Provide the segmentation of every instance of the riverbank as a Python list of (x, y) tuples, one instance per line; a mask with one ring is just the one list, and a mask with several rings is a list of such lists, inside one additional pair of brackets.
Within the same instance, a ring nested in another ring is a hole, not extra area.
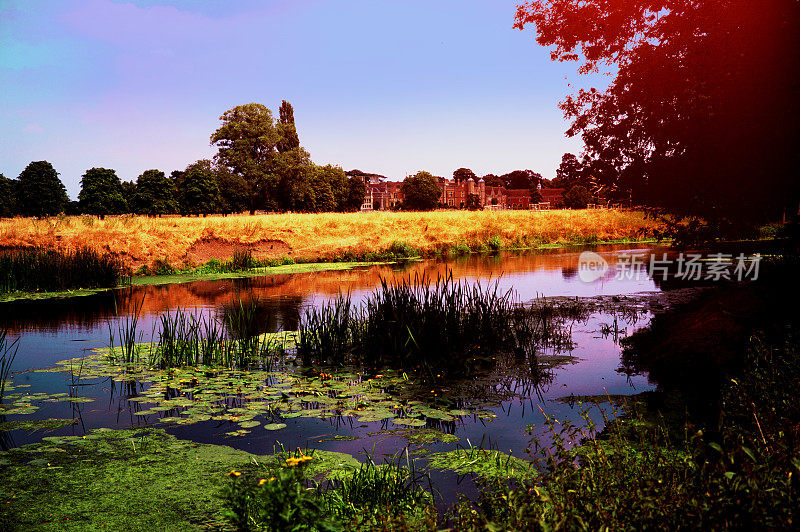
[(464, 211), (285, 214), (150, 218), (142, 216), (110, 216), (102, 220), (92, 217), (56, 217), (42, 220), (19, 218), (0, 220), (0, 248), (16, 248), (36, 246), (59, 249), (89, 248), (114, 254), (134, 273), (143, 269), (154, 271), (165, 265), (175, 269), (194, 268), (211, 260), (228, 261), (237, 251), (248, 250), (255, 260), (265, 263), (340, 261), (380, 261), (387, 253), (411, 255), (415, 253), (427, 256), (516, 248), (534, 248), (544, 246), (628, 242), (643, 238), (643, 231), (658, 226), (639, 212), (618, 210), (556, 210), (551, 211)]

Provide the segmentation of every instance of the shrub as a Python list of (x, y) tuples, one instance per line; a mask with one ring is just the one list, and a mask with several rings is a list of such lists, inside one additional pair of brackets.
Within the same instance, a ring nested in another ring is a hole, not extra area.
[(496, 235), (489, 238), (486, 243), (491, 251), (496, 252), (500, 250), (503, 246), (501, 238)]
[(152, 268), (150, 270), (153, 275), (171, 275), (176, 272), (175, 268), (165, 259), (156, 259), (153, 264)]
[(385, 252), (393, 258), (410, 258), (419, 256), (420, 252), (415, 248), (406, 242), (404, 241), (394, 241)]

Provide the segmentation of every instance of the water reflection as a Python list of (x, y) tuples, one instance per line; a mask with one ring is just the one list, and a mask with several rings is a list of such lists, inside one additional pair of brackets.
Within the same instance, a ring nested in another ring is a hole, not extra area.
[(327, 301), (341, 292), (351, 292), (355, 301), (377, 287), (381, 278), (392, 278), (417, 274), (435, 278), (451, 269), (454, 279), (486, 283), (497, 281), (502, 290), (515, 290), (524, 302), (543, 296), (590, 296), (606, 294), (627, 294), (658, 289), (659, 285), (645, 274), (635, 279), (617, 278), (619, 257), (636, 251), (649, 253), (650, 249), (633, 250), (625, 246), (602, 246), (595, 249), (610, 265), (605, 275), (588, 284), (577, 276), (580, 250), (568, 249), (493, 255), (472, 255), (452, 260), (432, 260), (395, 265), (383, 265), (350, 270), (276, 275), (255, 278), (214, 281), (199, 281), (169, 285), (131, 287), (111, 292), (66, 300), (0, 302), (0, 326), (15, 334), (26, 331), (55, 332), (66, 330), (91, 332), (99, 328), (107, 329), (107, 323), (116, 317), (133, 315), (140, 304), (142, 316), (154, 316), (177, 308), (221, 309), (256, 298), (263, 309), (264, 331), (287, 330), (296, 328), (303, 307)]

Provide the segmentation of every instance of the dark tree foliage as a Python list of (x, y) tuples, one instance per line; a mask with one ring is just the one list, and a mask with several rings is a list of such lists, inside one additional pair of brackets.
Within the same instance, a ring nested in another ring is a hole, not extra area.
[(135, 196), (136, 198), (136, 183), (133, 181), (122, 181), (121, 184), (122, 194), (125, 201), (125, 206), (124, 213), (135, 213), (136, 211)]
[(85, 172), (81, 180), (81, 190), (78, 195), (79, 205), (82, 213), (96, 215), (102, 217), (108, 215), (121, 214), (125, 212), (127, 207), (120, 179), (113, 169), (99, 168), (91, 168)]
[(534, 23), (539, 45), (554, 46), (551, 56), (558, 61), (584, 59), (579, 71), (588, 72), (602, 66), (617, 74), (607, 90), (581, 90), (560, 104), (567, 117), (574, 119), (568, 135), (583, 135), (586, 157), (604, 163), (593, 171), (594, 177), (602, 180), (610, 196), (625, 200), (629, 196), (678, 222), (706, 221), (709, 233), (721, 237), (744, 236), (760, 223), (780, 218), (785, 209), (795, 216), (800, 196), (800, 180), (795, 178), (800, 161), (799, 139), (800, 91), (797, 75), (800, 67), (800, 3), (796, 0), (631, 0), (619, 3), (606, 0), (536, 0), (518, 7), (515, 26), (520, 29)]
[(475, 173), (471, 170), (467, 168), (459, 168), (453, 172), (453, 179), (458, 183), (465, 181), (471, 178), (474, 181), (478, 181), (478, 178)]
[(177, 174), (177, 182), (181, 211), (186, 214), (207, 214), (217, 212), (220, 201), (218, 188), (215, 175), (212, 168), (211, 161), (205, 159), (188, 166), (186, 170)]
[[(349, 183), (344, 171), (340, 168), (329, 165), (323, 166), (317, 166), (307, 160), (304, 164), (296, 165), (293, 179), (288, 182), (287, 195), (288, 204), (291, 210), (299, 212), (329, 212), (346, 210), (349, 194)], [(363, 193), (358, 206), (363, 202)]]
[(479, 210), (481, 207), (480, 200), (480, 196), (477, 194), (468, 194), (466, 199), (466, 203), (465, 208), (468, 210)]
[(17, 214), (16, 195), (17, 180), (7, 179), (3, 174), (0, 174), (0, 217), (11, 217)]
[(245, 180), (242, 176), (231, 172), (225, 165), (215, 164), (213, 168), (216, 178), (220, 194), (220, 209), (223, 214), (238, 213), (248, 210), (249, 206), (247, 191), (247, 184)]
[(563, 188), (568, 190), (575, 186), (579, 185), (588, 189), (590, 185), (588, 177), (583, 165), (573, 153), (564, 153), (560, 164), (556, 171), (556, 176), (553, 182), (553, 186), (557, 188)]
[(563, 206), (574, 209), (582, 209), (586, 208), (588, 203), (592, 202), (592, 196), (588, 189), (580, 185), (575, 185), (564, 194), (563, 199)]
[(65, 187), (58, 177), (58, 174), (50, 163), (46, 161), (36, 161), (29, 164), (18, 177), (17, 190), (17, 203), (20, 214), (39, 217), (55, 215), (64, 211), (69, 201)]
[(280, 153), (276, 159), (275, 176), (279, 181), (276, 187), (276, 192), (273, 196), (276, 202), (274, 209), (291, 210), (301, 212), (315, 212), (317, 201), (313, 185), (314, 175), (313, 163), (308, 152), (301, 147), (284, 153)]
[(262, 104), (251, 103), (237, 106), (225, 112), (220, 118), (222, 125), (211, 135), (211, 143), (220, 148), (215, 158), (216, 162), (226, 167), (233, 173), (241, 177), (246, 185), (246, 195), (248, 199), (248, 207), (252, 215), (256, 209), (268, 206), (277, 206), (276, 196), (279, 180), (276, 171), (278, 150), (277, 143), (281, 140), (281, 136), (274, 123), (271, 111)]
[(531, 170), (516, 170), (500, 176), (500, 178), (507, 189), (524, 189), (534, 187), (536, 187), (541, 179), (541, 175)]
[(295, 124), (293, 107), (288, 101), (283, 100), (279, 109), (278, 132), (280, 137), (277, 144), (278, 151), (282, 153), (296, 149), (300, 147), (299, 139)]
[(498, 176), (494, 174), (488, 174), (483, 177), (486, 186), (497, 187), (504, 187), (505, 185), (504, 181)]
[(129, 205), (133, 203), (133, 211), (137, 213), (152, 216), (177, 213), (179, 211), (174, 182), (170, 179), (160, 170), (153, 169), (143, 172), (137, 179), (133, 202), (129, 201)]
[(359, 211), (361, 206), (364, 202), (367, 190), (366, 185), (363, 179), (359, 177), (349, 177), (347, 180), (347, 196), (341, 210), (348, 212), (354, 212)]
[(403, 208), (407, 210), (419, 210), (424, 211), (436, 208), (440, 202), (442, 191), (437, 178), (428, 172), (424, 171), (420, 171), (412, 176), (407, 176), (401, 184), (401, 191), (404, 197), (403, 204)]

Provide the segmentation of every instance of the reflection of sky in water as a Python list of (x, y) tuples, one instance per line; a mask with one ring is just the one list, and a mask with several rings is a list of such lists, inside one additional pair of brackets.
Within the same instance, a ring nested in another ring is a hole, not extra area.
[[(615, 251), (601, 253), (612, 266), (606, 276), (592, 283), (582, 282), (576, 273), (578, 253), (533, 254), (504, 258), (470, 257), (448, 263), (435, 262), (417, 263), (396, 271), (387, 266), (354, 272), (325, 272), (260, 280), (207, 282), (134, 290), (109, 304), (102, 310), (39, 303), (28, 305), (16, 315), (6, 309), (0, 316), (0, 327), (10, 325), (12, 337), (20, 336), (20, 348), (13, 368), (15, 372), (44, 367), (109, 343), (109, 326), (116, 332), (120, 320), (124, 321), (144, 295), (144, 306), (138, 328), (146, 342), (158, 327), (158, 316), (164, 311), (178, 306), (210, 316), (221, 316), (221, 308), (240, 298), (259, 297), (265, 331), (295, 327), (304, 306), (319, 304), (349, 290), (357, 301), (373, 291), (379, 280), (378, 275), (399, 276), (423, 272), (434, 277), (450, 265), (456, 278), (485, 284), (498, 280), (500, 291), (515, 290), (524, 302), (540, 296), (584, 296), (626, 294), (659, 289), (651, 279), (615, 279)], [(560, 419), (579, 420), (578, 407), (552, 401), (562, 396), (577, 395), (630, 394), (653, 388), (642, 375), (629, 378), (618, 372), (620, 350), (613, 340), (600, 335), (601, 324), (613, 322), (613, 316), (597, 314), (573, 326), (577, 363), (555, 369), (553, 381), (539, 395), (529, 392), (523, 397), (503, 401), (501, 407), (493, 410), (499, 416), (490, 423), (467, 417), (454, 426), (461, 445), (484, 443), (523, 458), (529, 439), (524, 427), (532, 423), (542, 435), (543, 411)], [(258, 454), (271, 453), (278, 441), (290, 448), (301, 446), (357, 454), (364, 449), (375, 450), (377, 458), (400, 451), (407, 443), (400, 437), (375, 435), (380, 429), (395, 428), (390, 422), (360, 423), (354, 418), (324, 420), (299, 418), (285, 420), (288, 428), (271, 433), (258, 426), (243, 438), (226, 437), (224, 433), (239, 428), (232, 422), (206, 422), (185, 426), (167, 426), (170, 433), (200, 442), (225, 444)], [(96, 398), (94, 402), (82, 404), (43, 403), (35, 418), (75, 418), (78, 424), (57, 430), (51, 434), (83, 434), (85, 430), (102, 427), (134, 427), (147, 424), (148, 420), (135, 416), (120, 384), (96, 379), (92, 385), (71, 388), (72, 380), (67, 374), (26, 372), (14, 377), (14, 384), (28, 384), (32, 387), (14, 391), (75, 392), (80, 396)], [(456, 492), (473, 493), (472, 483), (457, 486), (453, 474), (437, 474), (444, 497), (454, 501)], [(44, 435), (14, 431), (11, 435), (16, 445), (37, 441)], [(336, 435), (357, 437), (354, 441), (321, 441)], [(424, 446), (431, 450), (451, 450), (454, 445), (432, 444)], [(647, 318), (635, 324), (620, 324), (628, 331), (646, 325)], [(601, 416), (594, 411), (591, 417), (600, 422)], [(24, 317), (26, 328), (18, 327)], [(515, 385), (512, 376), (506, 384)]]

